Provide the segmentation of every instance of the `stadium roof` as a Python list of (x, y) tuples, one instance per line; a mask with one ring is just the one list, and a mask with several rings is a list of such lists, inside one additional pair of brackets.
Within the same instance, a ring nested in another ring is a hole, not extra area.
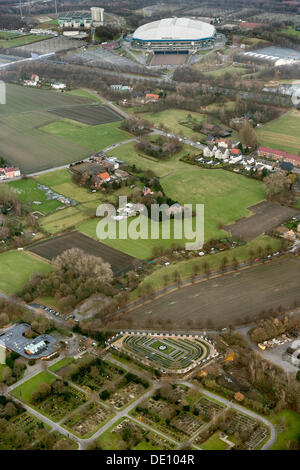
[(154, 22), (148, 23), (137, 28), (133, 35), (133, 39), (146, 40), (192, 40), (190, 41), (214, 37), (215, 32), (215, 27), (207, 23), (198, 20), (194, 20), (187, 18), (166, 18)]

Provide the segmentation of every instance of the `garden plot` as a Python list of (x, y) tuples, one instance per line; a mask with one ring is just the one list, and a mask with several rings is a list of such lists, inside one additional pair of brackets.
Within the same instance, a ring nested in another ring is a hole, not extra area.
[(74, 414), (64, 422), (64, 426), (68, 428), (77, 435), (83, 438), (89, 437), (95, 433), (106, 421), (112, 417), (112, 413), (110, 409), (105, 407), (99, 403), (89, 403), (78, 413)]

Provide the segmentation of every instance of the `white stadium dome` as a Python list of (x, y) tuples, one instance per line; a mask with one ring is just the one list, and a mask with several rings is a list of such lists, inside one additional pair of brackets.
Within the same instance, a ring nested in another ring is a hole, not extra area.
[(166, 18), (143, 25), (136, 29), (133, 35), (133, 39), (144, 41), (161, 41), (165, 40), (194, 41), (213, 38), (216, 31), (214, 26), (201, 21), (187, 18)]

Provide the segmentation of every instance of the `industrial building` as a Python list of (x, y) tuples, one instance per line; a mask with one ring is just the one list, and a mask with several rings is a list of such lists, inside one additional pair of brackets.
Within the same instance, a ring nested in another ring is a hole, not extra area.
[(58, 19), (59, 25), (64, 28), (70, 28), (77, 29), (81, 28), (85, 29), (89, 29), (92, 27), (97, 27), (103, 25), (104, 21), (104, 9), (97, 7), (91, 7), (90, 12), (71, 12), (61, 15)]

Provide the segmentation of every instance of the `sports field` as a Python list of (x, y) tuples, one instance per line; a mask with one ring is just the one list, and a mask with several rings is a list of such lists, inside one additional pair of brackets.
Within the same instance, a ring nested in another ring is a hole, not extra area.
[(256, 131), (259, 143), (259, 145), (281, 150), (298, 155), (300, 147), (300, 111), (293, 110), (284, 114), (277, 119), (273, 120)]
[(0, 292), (3, 292), (7, 294), (14, 294), (20, 291), (28, 280), (34, 275), (38, 273), (44, 274), (52, 270), (54, 268), (47, 262), (45, 262), (23, 251), (12, 250), (0, 254)]
[[(60, 166), (88, 157), (95, 150), (100, 150), (106, 146), (128, 138), (128, 134), (123, 132), (118, 128), (119, 124), (117, 115), (88, 97), (79, 95), (64, 94), (55, 92), (8, 84), (7, 89), (6, 104), (0, 107), (0, 126), (1, 154), (10, 164), (20, 167), (21, 171), (26, 174)], [(66, 124), (60, 117), (71, 113), (73, 119), (85, 120), (88, 113), (91, 124), (99, 124), (90, 126), (76, 121)], [(46, 132), (43, 128), (50, 124), (50, 132)], [(109, 122), (102, 126), (101, 122)], [(54, 127), (57, 122), (58, 130)], [(87, 113), (87, 108), (92, 110)]]

